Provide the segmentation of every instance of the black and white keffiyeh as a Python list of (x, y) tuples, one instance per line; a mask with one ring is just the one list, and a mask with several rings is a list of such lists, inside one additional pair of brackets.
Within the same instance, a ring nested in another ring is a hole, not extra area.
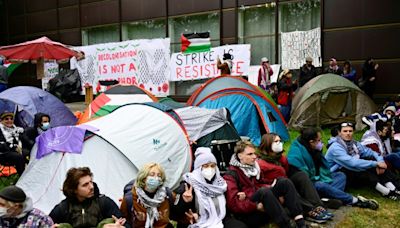
[(256, 177), (256, 179), (259, 179), (260, 177), (260, 168), (257, 162), (253, 165), (242, 164), (237, 158), (237, 154), (233, 154), (230, 161), (230, 165), (238, 167), (242, 170), (247, 177)]
[(197, 198), (197, 202), (199, 207), (199, 218), (197, 223), (191, 225), (188, 227), (195, 228), (204, 228), (209, 227), (222, 228), (223, 226), (222, 221), (226, 214), (226, 200), (224, 194), (227, 189), (227, 185), (224, 179), (220, 175), (218, 168), (217, 167), (215, 177), (212, 183), (207, 183), (205, 179), (201, 173), (201, 166), (190, 173), (184, 174), (183, 178), (185, 182), (186, 182), (192, 186)]
[(157, 208), (158, 208), (165, 199), (167, 195), (166, 190), (167, 189), (163, 186), (158, 189), (153, 198), (151, 198), (146, 194), (142, 188), (138, 187), (135, 186), (135, 188), (138, 198), (137, 202), (141, 204), (142, 206), (146, 208), (146, 217), (145, 228), (152, 228), (155, 220), (157, 221), (159, 218), (159, 213)]

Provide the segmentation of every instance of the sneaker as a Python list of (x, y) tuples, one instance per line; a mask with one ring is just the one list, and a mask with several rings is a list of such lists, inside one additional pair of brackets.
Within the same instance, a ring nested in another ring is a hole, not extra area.
[(330, 219), (334, 217), (334, 214), (328, 211), (328, 210), (321, 206), (319, 206), (313, 209), (318, 213), (320, 213), (324, 214), (330, 218), (328, 219)]
[(362, 208), (368, 208), (373, 210), (377, 210), (379, 207), (379, 205), (377, 201), (372, 199), (368, 199), (362, 196), (357, 196), (358, 201), (354, 204), (352, 205)]
[(308, 221), (314, 222), (319, 224), (327, 222), (331, 217), (328, 216), (322, 213), (318, 213), (315, 208), (313, 210), (308, 212), (306, 217), (304, 218)]
[(384, 195), (384, 197), (388, 198), (394, 201), (396, 201), (400, 200), (400, 195), (396, 192), (398, 191), (390, 191), (388, 195)]

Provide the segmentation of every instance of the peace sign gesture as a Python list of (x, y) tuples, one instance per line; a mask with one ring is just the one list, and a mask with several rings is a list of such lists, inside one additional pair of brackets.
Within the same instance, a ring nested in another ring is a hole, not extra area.
[(185, 191), (182, 195), (182, 197), (184, 201), (185, 202), (187, 203), (192, 202), (193, 198), (193, 188), (190, 184), (188, 188), (188, 184), (185, 183)]
[(185, 212), (186, 215), (191, 225), (192, 224), (197, 223), (197, 221), (199, 217), (200, 216), (196, 213), (193, 213), (191, 209), (189, 209), (189, 212)]

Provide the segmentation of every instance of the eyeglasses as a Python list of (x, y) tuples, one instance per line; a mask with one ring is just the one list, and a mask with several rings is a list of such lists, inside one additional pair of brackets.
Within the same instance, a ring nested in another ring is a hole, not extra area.
[(341, 123), (341, 127), (349, 127), (347, 126), (352, 127), (354, 126), (353, 123), (347, 122), (343, 122), (345, 123)]
[(5, 117), (7, 118), (3, 118), (3, 120), (13, 120), (13, 118), (11, 117)]

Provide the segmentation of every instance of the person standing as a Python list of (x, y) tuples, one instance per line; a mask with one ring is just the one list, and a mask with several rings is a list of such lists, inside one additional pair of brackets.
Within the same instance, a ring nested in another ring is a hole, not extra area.
[(351, 81), (356, 84), (356, 70), (352, 67), (350, 62), (349, 61), (345, 61), (344, 64), (343, 68), (343, 72), (342, 72), (341, 76)]
[(308, 81), (317, 76), (317, 74), (315, 66), (313, 65), (312, 64), (313, 59), (311, 57), (307, 57), (306, 60), (306, 64), (305, 64), (300, 68), (299, 83), (299, 87), (301, 87), (305, 85)]
[(329, 65), (326, 69), (325, 67), (324, 73), (329, 73), (333, 74), (342, 75), (343, 73), (342, 69), (338, 66), (337, 61), (335, 58), (331, 58), (329, 62)]
[(258, 72), (258, 86), (262, 88), (263, 90), (268, 91), (269, 87), (271, 83), (271, 77), (273, 73), (273, 71), (269, 63), (269, 60), (265, 57), (264, 56), (261, 60), (261, 66)]
[(7, 69), (4, 65), (4, 60), (0, 58), (0, 93), (8, 88), (8, 80), (9, 76), (7, 70)]
[(222, 63), (219, 57), (217, 57), (217, 67), (220, 71), (221, 69), (221, 76), (231, 75), (233, 64), (233, 56), (231, 54), (227, 53), (226, 52), (223, 56), (223, 61)]
[(287, 124), (289, 122), (291, 111), (292, 104), (292, 100), (294, 95), (294, 92), (297, 88), (297, 80), (292, 81), (292, 74), (288, 69), (284, 69), (286, 70), (282, 71), (279, 77), (278, 86), (278, 95), (277, 102), (279, 106), (280, 104), (280, 110)]
[(379, 66), (379, 64), (376, 64), (372, 58), (368, 58), (364, 63), (363, 67), (362, 68), (362, 79), (359, 83), (359, 85), (363, 90), (371, 99), (373, 98), (373, 94), (375, 90), (376, 82), (376, 73)]

